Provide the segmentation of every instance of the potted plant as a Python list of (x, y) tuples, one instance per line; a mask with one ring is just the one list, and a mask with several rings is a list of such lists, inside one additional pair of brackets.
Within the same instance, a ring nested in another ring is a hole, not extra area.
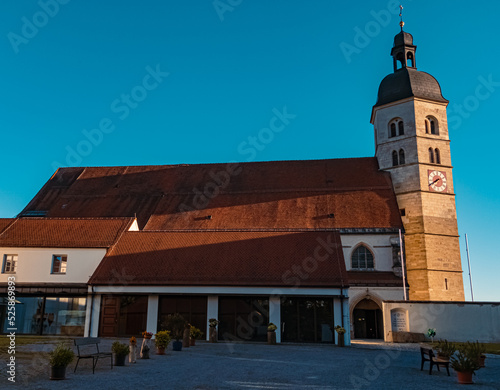
[(150, 348), (149, 344), (153, 334), (152, 332), (144, 331), (142, 332), (143, 340), (141, 347), (140, 354), (141, 359), (149, 359), (149, 354)]
[(157, 354), (160, 355), (165, 355), (165, 350), (168, 346), (171, 340), (170, 332), (167, 330), (163, 330), (156, 333), (155, 336), (154, 342), (157, 349)]
[(456, 349), (457, 349), (455, 343), (448, 342), (445, 338), (445, 340), (439, 340), (436, 347), (437, 355), (438, 358), (446, 360), (449, 360), (451, 356), (455, 353)]
[(51, 373), (50, 380), (60, 380), (65, 379), (65, 373), (67, 365), (71, 363), (74, 359), (75, 355), (71, 348), (67, 347), (64, 343), (59, 343), (53, 351), (49, 352), (50, 358), (49, 363), (51, 367)]
[(217, 332), (216, 327), (218, 326), (219, 322), (218, 320), (214, 318), (210, 318), (209, 321), (209, 341), (212, 343), (216, 343), (217, 341)]
[(276, 343), (276, 335), (275, 330), (276, 332), (277, 326), (273, 323), (269, 323), (267, 328), (268, 332), (267, 331), (268, 340), (268, 344), (275, 345)]
[(162, 325), (163, 328), (170, 331), (171, 336), (176, 340), (172, 343), (173, 345), (173, 351), (181, 351), (183, 343), (180, 341), (183, 337), (184, 331), (186, 324), (186, 320), (179, 314), (177, 313), (172, 315), (168, 315)]
[(129, 363), (136, 363), (137, 349), (137, 341), (136, 337), (132, 336), (129, 340)]
[(478, 357), (478, 363), (480, 368), (484, 368), (485, 367), (485, 363), (486, 355), (484, 354), (486, 350), (484, 344), (482, 344), (477, 341), (474, 343), (470, 343), (470, 347), (471, 351), (472, 354), (476, 354)]
[(479, 359), (480, 355), (477, 350), (477, 347), (473, 343), (467, 342), (468, 343), (458, 345), (456, 354), (451, 357), (451, 365), (454, 370), (457, 371), (458, 376), (458, 380), (460, 384), (473, 384), (472, 377), (479, 368)]
[(193, 326), (191, 326), (190, 333), (190, 344), (191, 346), (195, 346), (196, 344), (196, 339), (201, 339), (202, 335), (203, 337), (203, 333), (200, 329)]
[(127, 344), (122, 343), (118, 341), (115, 341), (112, 345), (112, 351), (114, 354), (115, 361), (114, 364), (116, 366), (124, 366), (125, 364), (125, 359), (129, 353), (130, 352), (129, 347)]
[(346, 332), (345, 328), (344, 328), (339, 325), (338, 325), (334, 327), (334, 329), (337, 333), (338, 335), (338, 346), (340, 347), (344, 347), (345, 345), (344, 339), (344, 335)]

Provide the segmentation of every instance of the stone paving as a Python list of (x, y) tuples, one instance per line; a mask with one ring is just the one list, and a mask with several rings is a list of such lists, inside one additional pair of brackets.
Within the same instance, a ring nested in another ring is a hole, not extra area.
[[(149, 360), (138, 359), (136, 364), (110, 369), (108, 360), (100, 362), (93, 376), (90, 362), (81, 360), (77, 372), (73, 373), (75, 362), (68, 367), (66, 381), (49, 381), (49, 370), (46, 360), (37, 359), (37, 351), (51, 350), (52, 345), (36, 344), (20, 347), (23, 352), (33, 351), (33, 362), (19, 362), (16, 384), (8, 383), (4, 372), (0, 377), (0, 388), (19, 387), (31, 389), (180, 389), (311, 389), (316, 390), (351, 389), (454, 389), (458, 386), (456, 373), (450, 369), (451, 377), (447, 376), (445, 371), (435, 372), (430, 376), (427, 371), (420, 372), (420, 355), (416, 344), (357, 343), (351, 347), (340, 348), (333, 345), (295, 344), (270, 345), (247, 343), (243, 344), (198, 342), (197, 346), (174, 352), (169, 348), (165, 356), (152, 354)], [(500, 389), (500, 356), (488, 355), (485, 368), (478, 371), (474, 378), (475, 384), (466, 388), (491, 389)], [(108, 351), (113, 340), (105, 339), (102, 344)], [(35, 371), (39, 373), (29, 376), (26, 371)]]

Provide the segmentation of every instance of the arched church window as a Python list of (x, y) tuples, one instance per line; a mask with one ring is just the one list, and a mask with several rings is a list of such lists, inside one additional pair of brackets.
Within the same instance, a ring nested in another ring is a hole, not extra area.
[(396, 135), (396, 125), (395, 123), (391, 123), (390, 128), (390, 137), (395, 137)]
[(432, 148), (429, 148), (429, 162), (431, 163), (435, 163), (434, 154), (434, 152)]
[(392, 154), (392, 164), (393, 166), (397, 166), (398, 164), (398, 155), (397, 151), (393, 151)]
[(431, 116), (428, 116), (426, 119), (426, 133), (428, 134), (439, 135), (439, 132), (438, 123), (437, 119)]
[(399, 163), (400, 165), (404, 165), (405, 163), (405, 153), (403, 149), (400, 149), (399, 154)]
[(351, 268), (359, 270), (374, 269), (374, 257), (371, 251), (364, 245), (359, 245), (353, 253), (351, 259)]
[(439, 149), (436, 148), (435, 151), (435, 156), (436, 164), (441, 164), (440, 153)]
[(400, 118), (393, 118), (389, 123), (389, 138), (395, 137), (399, 135), (404, 135), (404, 124), (402, 119)]

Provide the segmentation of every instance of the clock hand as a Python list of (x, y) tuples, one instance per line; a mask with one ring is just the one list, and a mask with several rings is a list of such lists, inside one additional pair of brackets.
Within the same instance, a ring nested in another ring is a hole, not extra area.
[(434, 182), (429, 183), (429, 187), (430, 186), (436, 183), (441, 179), (438, 178), (433, 181)]

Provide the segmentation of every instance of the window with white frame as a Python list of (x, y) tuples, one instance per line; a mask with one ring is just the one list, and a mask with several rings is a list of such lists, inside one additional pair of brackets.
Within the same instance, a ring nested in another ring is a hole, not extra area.
[(2, 269), (2, 273), (15, 273), (16, 271), (17, 262), (18, 258), (18, 255), (10, 254), (5, 254), (4, 257)]
[(54, 274), (64, 274), (66, 273), (67, 263), (67, 255), (53, 255), (52, 262), (52, 269), (51, 273)]
[(352, 253), (351, 259), (352, 269), (364, 270), (369, 269), (374, 269), (374, 258), (372, 253), (365, 245), (361, 245)]

